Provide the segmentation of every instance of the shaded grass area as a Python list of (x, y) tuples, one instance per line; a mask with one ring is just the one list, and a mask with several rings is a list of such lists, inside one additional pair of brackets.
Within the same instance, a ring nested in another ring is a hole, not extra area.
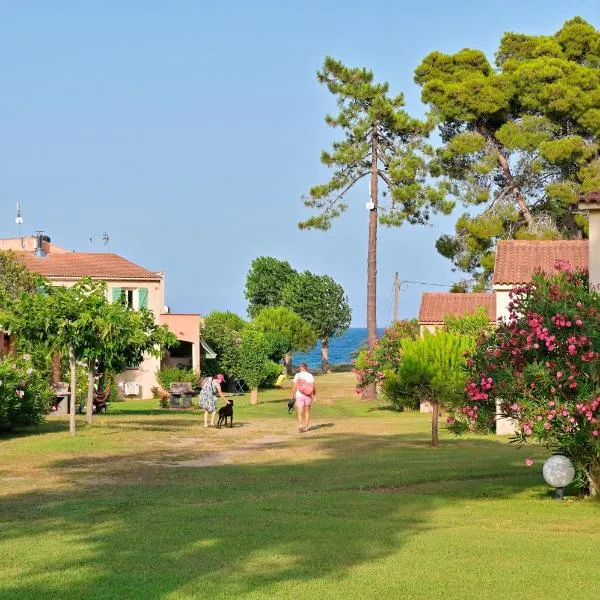
[[(539, 474), (545, 454), (539, 449), (519, 450), (494, 437), (457, 439), (443, 435), (439, 451), (428, 447), (429, 416), (374, 411), (347, 393), (326, 397), (315, 410), (315, 430), (299, 435), (292, 417), (284, 417), (267, 402), (255, 408), (240, 402), (239, 427), (220, 431), (203, 429), (193, 413), (141, 414), (124, 404), (122, 412), (100, 417), (93, 428), (85, 428), (72, 440), (63, 421), (50, 422), (38, 434), (1, 439), (0, 477), (0, 598), (139, 598), (156, 599), (219, 598), (521, 598), (564, 597), (566, 584), (572, 596), (594, 599), (600, 586), (600, 571), (581, 567), (595, 564), (600, 543), (600, 503), (580, 500), (558, 503), (551, 498)], [(204, 467), (182, 466), (201, 457), (207, 460)], [(523, 467), (524, 455), (534, 456), (535, 468)]]

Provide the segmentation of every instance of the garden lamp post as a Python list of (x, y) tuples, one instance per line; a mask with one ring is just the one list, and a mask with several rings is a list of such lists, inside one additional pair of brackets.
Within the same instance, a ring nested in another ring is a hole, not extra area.
[(575, 475), (575, 470), (570, 460), (566, 457), (562, 455), (553, 455), (544, 463), (543, 470), (543, 476), (546, 482), (552, 487), (556, 488), (556, 500), (563, 500), (564, 496), (564, 488), (570, 484), (573, 480)]

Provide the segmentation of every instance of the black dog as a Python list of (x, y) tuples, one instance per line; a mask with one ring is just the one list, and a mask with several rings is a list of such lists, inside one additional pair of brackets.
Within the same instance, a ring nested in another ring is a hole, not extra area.
[(292, 397), (288, 402), (287, 407), (288, 405), (288, 414), (290, 414), (293, 412), (295, 404), (295, 397)]
[(230, 419), (230, 427), (234, 426), (233, 425), (233, 406), (234, 404), (233, 399), (227, 398), (227, 404), (222, 407), (218, 410), (218, 416), (217, 428), (221, 428), (221, 424), (224, 422), (226, 427), (228, 416)]

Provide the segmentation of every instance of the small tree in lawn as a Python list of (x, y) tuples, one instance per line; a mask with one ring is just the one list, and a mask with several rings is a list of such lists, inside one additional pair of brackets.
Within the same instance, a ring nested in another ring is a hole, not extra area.
[(306, 271), (289, 281), (282, 293), (282, 304), (301, 316), (314, 330), (321, 341), (321, 356), (323, 372), (330, 372), (328, 349), (330, 338), (341, 335), (349, 328), (351, 321), (351, 311), (347, 297), (342, 286), (326, 275), (316, 275)]
[(283, 288), (297, 274), (287, 261), (283, 261), (272, 257), (258, 257), (252, 261), (246, 280), (245, 296), (249, 303), (247, 311), (250, 318), (255, 318), (262, 309), (270, 307), (276, 307), (281, 305), (281, 296)]
[(268, 358), (269, 348), (269, 344), (263, 333), (248, 326), (241, 334), (241, 341), (239, 349), (239, 355), (235, 373), (239, 377), (243, 379), (248, 387), (251, 391), (251, 404), (258, 404), (258, 385), (268, 376), (270, 362)]
[(471, 337), (441, 330), (434, 333), (425, 332), (423, 337), (415, 339), (405, 338), (402, 343), (402, 357), (400, 365), (395, 374), (386, 375), (386, 386), (393, 385), (398, 396), (419, 400), (425, 400), (431, 403), (433, 409), (432, 416), (432, 446), (438, 447), (438, 419), (440, 407), (452, 408), (461, 403), (466, 379), (466, 361), (465, 354), (473, 348), (475, 340)]
[[(338, 116), (326, 116), (326, 124), (342, 130), (343, 141), (334, 142), (332, 151), (321, 153), (321, 161), (326, 167), (335, 169), (329, 182), (312, 187), (304, 205), (319, 210), (318, 214), (299, 224), (300, 228), (330, 229), (331, 221), (347, 210), (346, 197), (349, 190), (364, 177), (370, 177), (370, 205), (368, 225), (367, 282), (367, 318), (368, 344), (373, 349), (377, 339), (376, 293), (377, 267), (377, 222), (397, 226), (406, 221), (410, 223), (427, 223), (431, 211), (451, 212), (454, 204), (444, 199), (445, 191), (432, 188), (427, 183), (427, 156), (433, 152), (424, 142), (430, 126), (411, 117), (403, 110), (404, 98), (402, 94), (390, 97), (388, 83), (375, 83), (373, 73), (364, 68), (350, 68), (328, 56), (316, 77), (335, 96), (339, 110)], [(389, 194), (387, 204), (381, 203), (378, 187), (381, 182)], [(363, 398), (375, 398), (375, 384), (364, 388)]]
[(277, 335), (282, 338), (283, 344), (284, 360), (287, 374), (290, 374), (291, 358), (291, 353), (299, 351), (307, 351), (315, 345), (317, 337), (315, 332), (308, 322), (293, 311), (284, 307), (264, 308), (252, 322), (252, 326), (265, 334)]
[(570, 458), (593, 496), (600, 490), (600, 294), (597, 290), (588, 291), (588, 274), (569, 270), (569, 266), (558, 263), (556, 274), (549, 276), (540, 273), (532, 276), (532, 283), (512, 289), (509, 320), (501, 323), (493, 333), (481, 338), (468, 361), (470, 373), (466, 388), (467, 402), (456, 409), (451, 428), (458, 433), (467, 429), (488, 430), (493, 428), (496, 409), (496, 399), (500, 401), (501, 415), (515, 419), (517, 429), (515, 439), (522, 444), (535, 440)]
[(247, 324), (243, 319), (234, 313), (217, 311), (213, 311), (206, 316), (201, 327), (201, 336), (216, 353), (216, 359), (203, 362), (202, 367), (202, 375), (211, 375), (222, 373), (228, 376), (234, 376), (239, 354), (239, 347), (241, 340), (241, 332)]

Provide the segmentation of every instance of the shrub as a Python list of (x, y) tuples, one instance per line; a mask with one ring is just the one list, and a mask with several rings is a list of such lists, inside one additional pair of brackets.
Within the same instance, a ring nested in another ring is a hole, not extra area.
[(470, 376), (466, 389), (468, 402), (453, 414), (451, 425), (455, 430), (492, 428), (496, 399), (500, 400), (502, 414), (515, 419), (517, 428), (515, 440), (522, 444), (534, 439), (570, 458), (593, 494), (600, 488), (600, 293), (588, 290), (588, 274), (571, 271), (565, 264), (557, 264), (557, 273), (551, 276), (535, 274), (532, 283), (512, 290), (509, 321), (500, 323), (496, 331), (481, 339), (469, 360)]
[(265, 373), (259, 387), (273, 387), (279, 377), (283, 372), (283, 366), (274, 362), (269, 360), (265, 366)]
[(29, 355), (19, 356), (11, 355), (0, 360), (0, 431), (9, 431), (19, 427), (37, 425), (43, 421), (50, 408), (53, 395), (47, 381), (32, 365)]
[(419, 335), (419, 325), (415, 319), (396, 322), (386, 329), (382, 337), (378, 340), (376, 345), (373, 349), (363, 348), (359, 353), (355, 361), (355, 367), (354, 371), (357, 378), (357, 384), (356, 389), (357, 393), (362, 393), (363, 389), (374, 383), (380, 384), (384, 378), (384, 371), (390, 371), (395, 372), (400, 364), (401, 343), (404, 338), (416, 339)]
[(170, 388), (171, 383), (180, 382), (188, 382), (194, 385), (199, 382), (200, 376), (197, 372), (190, 368), (178, 367), (165, 367), (158, 370), (156, 374), (157, 380), (162, 388), (167, 392)]

